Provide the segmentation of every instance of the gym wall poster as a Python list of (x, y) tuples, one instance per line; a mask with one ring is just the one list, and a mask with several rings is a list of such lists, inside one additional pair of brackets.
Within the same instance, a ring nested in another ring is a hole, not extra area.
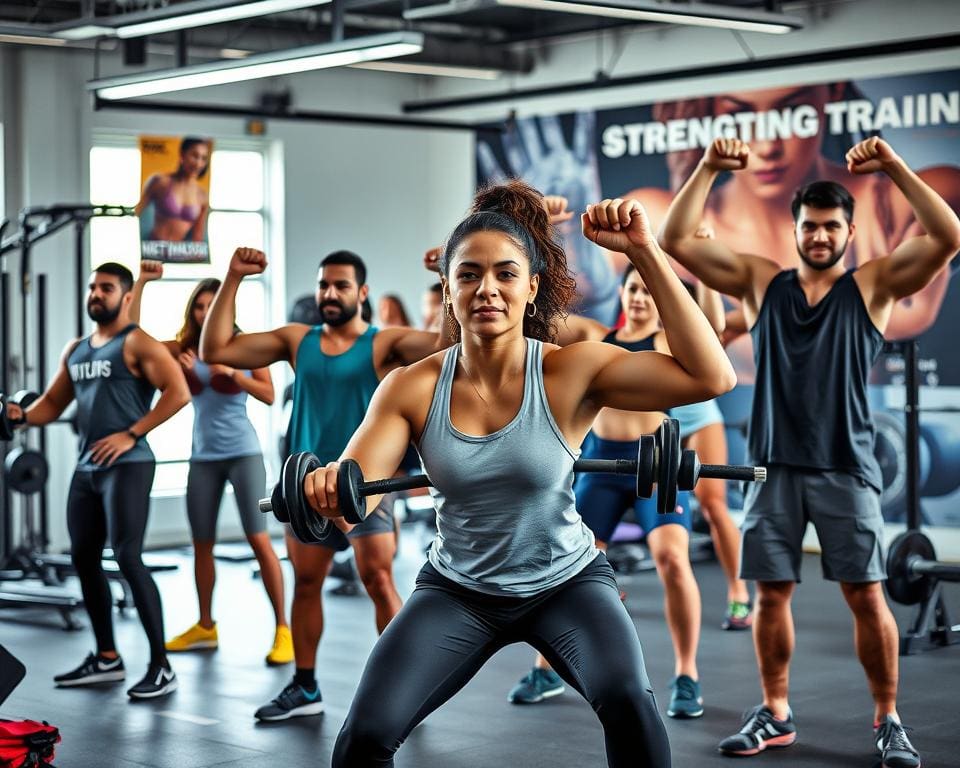
[[(843, 255), (850, 268), (883, 256), (919, 230), (905, 198), (883, 174), (853, 176), (845, 168), (844, 153), (859, 140), (878, 134), (956, 210), (960, 211), (960, 69), (951, 69), (888, 77), (815, 83), (789, 81), (777, 88), (724, 92), (700, 97), (600, 110), (516, 118), (503, 134), (481, 133), (477, 143), (477, 176), (479, 184), (520, 175), (546, 194), (567, 196), (571, 210), (582, 211), (587, 203), (607, 197), (636, 197), (644, 206), (657, 229), (671, 200), (715, 137), (738, 137), (752, 145), (747, 170), (721, 176), (708, 199), (704, 222), (736, 250), (772, 258), (788, 269), (799, 264), (790, 205), (794, 190), (811, 180), (828, 179), (844, 184), (856, 198), (856, 234)], [(924, 523), (960, 527), (960, 362), (955, 329), (960, 326), (960, 257), (924, 291), (896, 305), (886, 338), (919, 340), (921, 391), (921, 500)], [(904, 465), (905, 456), (903, 362), (895, 356), (882, 356), (873, 370), (871, 397), (884, 449), (884, 513), (889, 521), (902, 520), (905, 512)], [(577, 217), (560, 228), (581, 295), (579, 311), (612, 325), (619, 314), (618, 284), (625, 257), (604, 252), (580, 236)], [(746, 333), (727, 347), (741, 383), (720, 401), (726, 419), (731, 462), (742, 462), (754, 373), (750, 338)]]
[(210, 165), (213, 148), (213, 139), (198, 136), (174, 137), (140, 136), (139, 141), (141, 161), (141, 195), (135, 210), (139, 220), (141, 247), (141, 258), (178, 263), (210, 263), (207, 230), (207, 218), (209, 209)]

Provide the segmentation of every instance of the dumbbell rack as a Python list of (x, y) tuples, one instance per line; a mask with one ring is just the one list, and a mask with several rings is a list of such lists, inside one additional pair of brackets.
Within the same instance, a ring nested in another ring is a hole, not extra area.
[[(917, 360), (919, 344), (915, 339), (886, 345), (901, 352), (904, 358), (906, 395), (904, 408), (906, 431), (905, 489), (907, 534), (920, 531), (922, 516), (920, 501), (920, 430), (919, 381)], [(935, 586), (919, 605), (915, 618), (907, 632), (900, 636), (900, 655), (906, 655), (933, 648), (960, 643), (960, 626), (953, 626), (942, 592), (941, 584), (937, 582)]]

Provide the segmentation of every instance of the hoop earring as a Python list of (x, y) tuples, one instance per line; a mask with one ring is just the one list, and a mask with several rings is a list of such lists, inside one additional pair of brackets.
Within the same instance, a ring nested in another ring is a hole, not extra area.
[(531, 318), (536, 316), (538, 310), (537, 305), (532, 301), (528, 303), (528, 307), (533, 309), (530, 311), (526, 312), (526, 315)]

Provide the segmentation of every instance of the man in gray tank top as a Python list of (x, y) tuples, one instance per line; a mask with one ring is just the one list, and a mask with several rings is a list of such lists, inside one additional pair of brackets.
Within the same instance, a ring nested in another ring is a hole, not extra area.
[[(68, 493), (67, 516), (73, 564), (79, 577), (85, 605), (98, 646), (76, 669), (54, 677), (58, 687), (71, 687), (123, 680), (126, 673), (114, 641), (112, 622), (113, 598), (100, 562), (108, 534), (120, 571), (128, 583), (150, 646), (150, 661), (146, 676), (127, 691), (133, 699), (154, 698), (172, 693), (178, 683), (165, 655), (162, 607), (159, 592), (141, 557), (155, 465), (154, 456), (144, 437), (187, 404), (191, 397), (180, 367), (163, 346), (128, 320), (133, 276), (125, 266), (106, 262), (91, 275), (86, 309), (96, 328), (91, 335), (67, 344), (57, 371), (44, 393), (24, 412), (9, 413), (12, 418), (24, 417), (27, 425), (42, 426), (56, 420), (76, 398), (80, 456)], [(155, 391), (161, 395), (151, 409)]]
[(671, 205), (661, 231), (661, 245), (706, 285), (740, 300), (753, 337), (757, 379), (749, 437), (750, 460), (770, 466), (770, 481), (749, 490), (745, 503), (740, 577), (757, 580), (758, 598), (754, 635), (764, 701), (749, 712), (740, 731), (719, 744), (722, 753), (744, 756), (795, 743), (797, 732), (788, 702), (789, 661), (794, 645), (791, 599), (800, 576), (801, 544), (808, 519), (816, 526), (821, 544), (824, 577), (838, 582), (854, 616), (856, 647), (874, 699), (874, 740), (885, 768), (918, 768), (921, 759), (907, 738), (896, 710), (898, 671), (898, 631), (880, 586), (884, 577), (879, 469), (872, 453), (874, 428), (867, 398), (867, 381), (895, 302), (924, 289), (960, 248), (960, 221), (947, 203), (909, 168), (885, 141), (873, 136), (847, 152), (848, 170), (855, 174), (884, 173), (909, 202), (915, 218), (903, 230), (917, 232), (885, 256), (848, 271), (841, 260), (848, 242), (855, 236), (854, 201), (845, 188), (833, 182), (812, 182), (797, 192), (792, 205), (800, 267), (782, 271), (777, 263), (761, 256), (736, 253), (720, 241), (695, 239), (710, 189), (720, 172), (746, 169), (750, 147), (736, 139), (716, 139)]

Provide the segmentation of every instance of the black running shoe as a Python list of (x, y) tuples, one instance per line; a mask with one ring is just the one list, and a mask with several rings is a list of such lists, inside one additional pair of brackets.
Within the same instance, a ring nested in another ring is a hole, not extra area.
[(723, 740), (719, 745), (719, 750), (726, 755), (745, 756), (755, 755), (767, 748), (786, 747), (794, 743), (798, 734), (790, 712), (786, 720), (778, 720), (770, 709), (762, 705), (758, 705), (745, 714), (743, 724), (739, 732)]
[(263, 721), (276, 721), (288, 719), (292, 717), (315, 715), (323, 712), (323, 704), (319, 686), (312, 692), (307, 691), (295, 681), (291, 681), (281, 692), (278, 696), (269, 703), (259, 708), (254, 714), (257, 719)]
[(146, 675), (135, 685), (126, 691), (129, 697), (136, 699), (144, 699), (161, 697), (170, 694), (178, 688), (178, 682), (174, 672), (169, 666), (163, 666), (159, 664), (151, 664), (148, 668)]
[(56, 686), (61, 687), (79, 686), (121, 681), (125, 679), (125, 669), (121, 658), (107, 659), (91, 653), (86, 658), (82, 664), (74, 670), (55, 676), (54, 681)]
[(887, 715), (877, 728), (873, 729), (877, 749), (881, 752), (883, 768), (919, 768), (921, 764), (920, 756), (907, 737), (905, 731), (909, 730), (894, 719), (891, 715)]

